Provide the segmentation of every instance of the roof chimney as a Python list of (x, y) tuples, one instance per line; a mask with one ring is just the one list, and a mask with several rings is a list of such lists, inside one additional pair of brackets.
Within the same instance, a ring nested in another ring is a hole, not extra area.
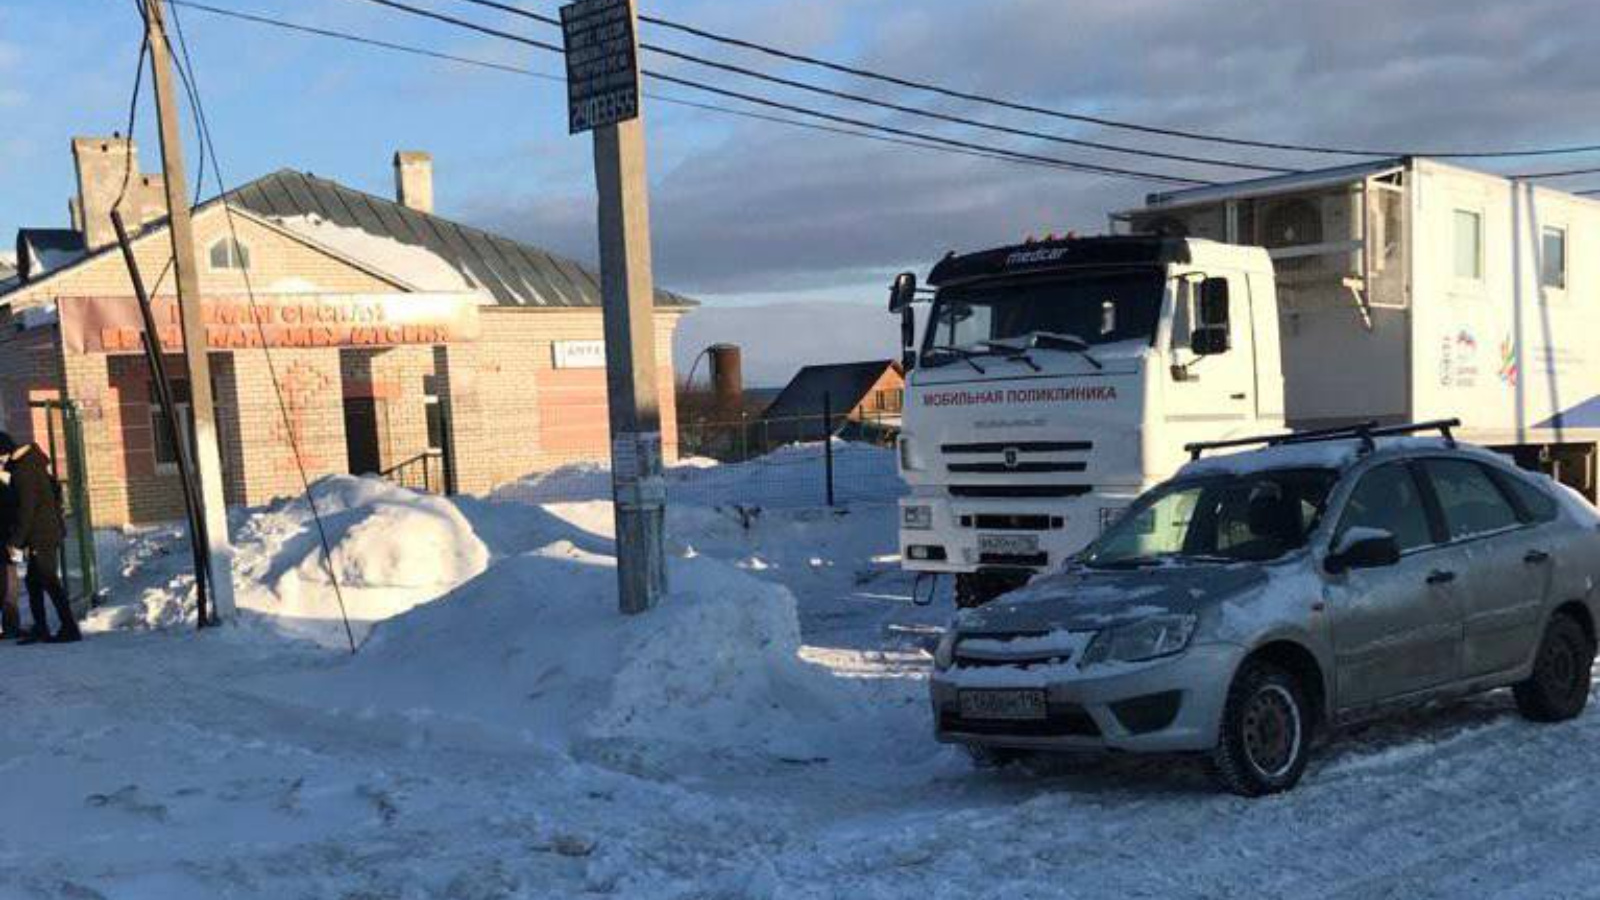
[(397, 151), (394, 157), (396, 199), (400, 204), (416, 211), (429, 214), (433, 213), (433, 187), (431, 155), (425, 152), (413, 151)]
[(115, 135), (111, 137), (78, 137), (71, 140), (78, 184), (78, 195), (76, 203), (75, 225), (84, 238), (85, 249), (94, 252), (115, 242), (115, 234), (110, 218), (110, 212), (122, 191), (125, 175), (131, 178), (129, 197), (123, 204), (133, 214), (125, 216), (131, 223), (140, 223), (142, 219), (142, 200), (133, 188), (137, 186), (138, 164), (136, 147), (130, 139)]

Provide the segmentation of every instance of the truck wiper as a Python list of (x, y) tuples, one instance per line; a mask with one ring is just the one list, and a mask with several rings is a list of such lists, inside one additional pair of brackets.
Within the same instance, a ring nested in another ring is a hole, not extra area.
[(1078, 353), (1098, 370), (1103, 370), (1103, 366), (1089, 351), (1090, 345), (1081, 338), (1074, 335), (1040, 331), (1032, 334), (1030, 340), (1033, 346)]
[(966, 362), (980, 374), (986, 374), (986, 370), (975, 361), (974, 357), (980, 356), (985, 354), (976, 353), (966, 348), (946, 345), (936, 345), (928, 348), (928, 352), (947, 353)]
[(1007, 359), (1020, 361), (1024, 363), (1036, 372), (1042, 372), (1042, 368), (1028, 355), (1026, 348), (993, 341), (984, 341), (979, 344), (995, 355), (999, 355)]

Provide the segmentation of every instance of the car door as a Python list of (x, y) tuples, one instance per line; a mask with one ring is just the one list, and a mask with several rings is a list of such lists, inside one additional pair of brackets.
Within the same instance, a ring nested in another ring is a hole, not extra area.
[(1460, 551), (1459, 592), (1463, 616), (1462, 676), (1471, 677), (1505, 671), (1525, 661), (1539, 633), (1542, 612), (1550, 587), (1552, 556), (1549, 533), (1518, 511), (1517, 504), (1484, 464), (1464, 458), (1434, 457), (1421, 460), (1420, 469), (1440, 511), (1451, 546)]
[(1352, 528), (1381, 529), (1395, 535), (1401, 558), (1393, 565), (1326, 575), (1325, 594), (1334, 646), (1336, 706), (1347, 711), (1451, 682), (1459, 675), (1462, 626), (1456, 574), (1458, 550), (1446, 544), (1413, 467), (1404, 461), (1382, 464), (1362, 474), (1339, 512), (1332, 547)]

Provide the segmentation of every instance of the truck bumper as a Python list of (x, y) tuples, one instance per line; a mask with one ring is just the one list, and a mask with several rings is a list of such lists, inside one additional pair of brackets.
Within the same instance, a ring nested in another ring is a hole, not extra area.
[[(899, 545), (903, 567), (910, 571), (940, 573), (969, 573), (981, 570), (1005, 569), (1035, 571), (1052, 571), (1098, 536), (1106, 525), (1135, 498), (1137, 491), (1056, 499), (974, 499), (939, 496), (911, 496), (900, 499)], [(923, 507), (927, 528), (906, 528), (908, 508)]]
[(1139, 666), (1108, 666), (1103, 674), (1094, 668), (1062, 678), (1041, 677), (1036, 684), (1025, 684), (1014, 678), (1006, 678), (1006, 687), (1044, 689), (1050, 714), (1045, 720), (963, 720), (960, 711), (960, 693), (965, 690), (983, 690), (981, 679), (964, 685), (960, 670), (935, 673), (929, 682), (937, 739), (943, 742), (996, 747), (1071, 750), (1114, 750), (1136, 752), (1178, 752), (1210, 750), (1217, 742), (1221, 716), (1231, 679), (1245, 652), (1243, 647), (1221, 643), (1194, 647), (1172, 659)]

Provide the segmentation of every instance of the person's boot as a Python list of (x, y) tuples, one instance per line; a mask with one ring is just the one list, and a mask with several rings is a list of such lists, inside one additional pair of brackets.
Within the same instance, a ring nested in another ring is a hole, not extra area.
[(17, 642), (20, 645), (28, 645), (49, 642), (51, 636), (47, 630), (43, 629), (37, 629), (31, 632), (24, 633)]

